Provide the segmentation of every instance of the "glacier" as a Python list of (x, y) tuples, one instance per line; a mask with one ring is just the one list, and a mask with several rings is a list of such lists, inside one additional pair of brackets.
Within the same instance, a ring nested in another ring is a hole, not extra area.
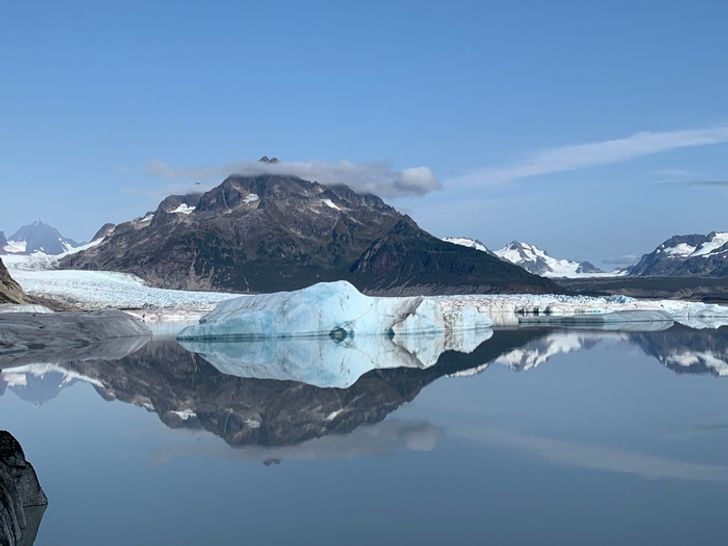
[(36, 269), (37, 262), (32, 262), (30, 268), (27, 261), (11, 265), (8, 270), (27, 295), (60, 301), (75, 308), (90, 311), (109, 309), (120, 309), (146, 322), (171, 321), (194, 321), (214, 309), (219, 302), (238, 296), (234, 294), (214, 292), (199, 292), (156, 288), (148, 285), (138, 277), (124, 273), (99, 271), (43, 269), (43, 265)]

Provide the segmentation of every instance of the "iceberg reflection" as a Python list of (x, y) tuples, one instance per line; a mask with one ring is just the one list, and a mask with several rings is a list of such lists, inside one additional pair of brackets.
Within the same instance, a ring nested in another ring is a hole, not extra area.
[(245, 378), (297, 381), (322, 388), (348, 388), (367, 372), (377, 369), (408, 368), (424, 369), (436, 364), (441, 354), (447, 351), (471, 353), (482, 343), (493, 336), (493, 331), (489, 329), (463, 330), (415, 335), (400, 335), (396, 336), (372, 335), (348, 337), (338, 341), (328, 336), (317, 337), (238, 341), (183, 340), (179, 343), (186, 349), (199, 355), (221, 372), (228, 375)]

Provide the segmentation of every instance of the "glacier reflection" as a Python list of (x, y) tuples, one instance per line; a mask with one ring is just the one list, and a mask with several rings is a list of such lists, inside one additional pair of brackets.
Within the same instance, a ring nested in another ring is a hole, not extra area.
[(728, 328), (697, 330), (670, 323), (666, 328), (647, 331), (532, 327), (468, 332), (458, 336), (424, 336), (389, 338), (356, 338), (340, 344), (331, 339), (197, 344), (191, 353), (170, 337), (103, 347), (91, 347), (58, 356), (30, 352), (19, 360), (11, 355), (0, 358), (0, 394), (8, 390), (34, 405), (45, 403), (77, 383), (88, 383), (106, 400), (120, 400), (153, 411), (167, 427), (210, 431), (232, 446), (257, 446), (267, 449), (279, 446), (293, 446), (330, 435), (348, 435), (362, 426), (378, 424), (404, 404), (415, 399), (426, 386), (443, 377), (472, 375), (501, 364), (515, 371), (526, 371), (545, 364), (557, 355), (590, 349), (600, 343), (632, 344), (673, 372), (728, 376)]

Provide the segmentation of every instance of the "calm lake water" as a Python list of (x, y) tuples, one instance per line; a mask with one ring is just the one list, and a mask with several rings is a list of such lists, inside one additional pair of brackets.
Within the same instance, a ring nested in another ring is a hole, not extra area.
[(728, 529), (728, 374), (728, 340), (728, 328), (698, 331), (676, 325), (653, 333), (545, 329), (498, 330), (471, 354), (446, 352), (431, 369), (375, 369), (345, 388), (326, 388), (292, 381), (246, 378), (226, 374), (169, 338), (154, 339), (142, 347), (119, 347), (100, 353), (66, 355), (53, 364), (17, 361), (0, 378), (0, 426), (18, 437), (49, 499), (35, 545), (168, 545), (309, 544), (313, 545), (416, 544), (576, 544), (726, 544)]

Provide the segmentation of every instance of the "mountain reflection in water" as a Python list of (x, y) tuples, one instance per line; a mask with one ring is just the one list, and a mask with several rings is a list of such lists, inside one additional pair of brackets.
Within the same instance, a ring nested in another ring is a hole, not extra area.
[[(8, 388), (23, 399), (39, 406), (79, 381), (90, 383), (105, 400), (120, 400), (155, 412), (169, 428), (204, 429), (224, 439), (230, 446), (290, 446), (329, 435), (348, 435), (363, 425), (378, 423), (405, 403), (414, 399), (424, 387), (444, 376), (465, 376), (485, 371), (488, 367), (499, 363), (515, 370), (528, 370), (543, 364), (555, 355), (581, 350), (612, 341), (633, 344), (674, 372), (709, 374), (719, 377), (728, 375), (728, 328), (700, 330), (668, 324), (658, 331), (625, 331), (536, 327), (498, 330), (481, 335), (485, 341), (473, 348), (464, 343), (443, 343), (441, 339), (425, 336), (408, 340), (397, 349), (398, 353), (367, 353), (367, 362), (377, 366), (354, 380), (343, 389), (290, 380), (305, 367), (300, 355), (316, 360), (312, 367), (335, 376), (337, 372), (351, 374), (342, 367), (341, 353), (348, 349), (327, 338), (308, 342), (304, 351), (289, 351), (290, 342), (267, 341), (265, 351), (253, 344), (207, 344), (204, 355), (213, 352), (218, 360), (187, 351), (172, 338), (156, 338), (143, 345), (132, 338), (123, 348), (118, 341), (108, 347), (90, 347), (51, 361), (52, 355), (29, 354), (1, 360), (0, 395)], [(419, 434), (424, 446), (439, 434), (435, 429), (423, 430), (421, 424), (398, 423), (412, 439)], [(419, 357), (420, 365), (391, 367), (392, 362), (372, 362), (372, 354), (402, 359)], [(269, 358), (284, 355), (286, 360), (271, 362), (268, 374), (282, 379), (265, 378), (266, 369), (261, 354)], [(262, 377), (249, 377), (251, 356), (258, 359), (254, 372)], [(226, 354), (226, 366), (219, 365), (219, 354)], [(247, 365), (235, 369), (236, 358)], [(325, 359), (332, 354), (337, 355), (332, 363)], [(291, 365), (292, 354), (300, 359)], [(454, 346), (469, 352), (447, 349)], [(428, 358), (435, 362), (421, 365)]]

